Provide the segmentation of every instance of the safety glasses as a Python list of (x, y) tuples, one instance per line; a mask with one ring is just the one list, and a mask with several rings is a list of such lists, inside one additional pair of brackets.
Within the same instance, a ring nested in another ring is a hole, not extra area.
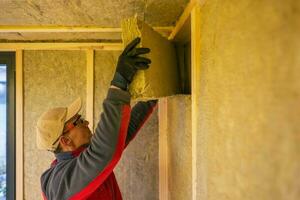
[(80, 116), (82, 115), (78, 115), (78, 116), (75, 120), (75, 121), (68, 123), (66, 125), (64, 129), (63, 134), (68, 132), (75, 127), (80, 124), (84, 123), (85, 120)]
[[(70, 122), (66, 124), (62, 134), (61, 136), (68, 132), (78, 125), (82, 124), (83, 122), (84, 124), (85, 119), (82, 118), (81, 115), (78, 115), (74, 121), (72, 122)], [(58, 142), (59, 138), (52, 144), (52, 145), (56, 144)]]

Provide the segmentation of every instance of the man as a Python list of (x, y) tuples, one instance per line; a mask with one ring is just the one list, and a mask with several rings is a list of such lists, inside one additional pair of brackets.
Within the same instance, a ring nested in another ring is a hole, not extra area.
[(141, 38), (136, 38), (127, 46), (119, 57), (115, 74), (106, 98), (103, 103), (103, 111), (94, 134), (92, 135), (88, 127), (88, 122), (78, 114), (81, 107), (81, 100), (78, 99), (66, 108), (53, 108), (44, 113), (39, 119), (37, 123), (37, 144), (38, 148), (55, 152), (56, 160), (52, 162), (51, 167), (42, 174), (41, 179), (41, 183), (43, 198), (49, 200), (63, 200), (67, 199), (86, 200), (91, 200), (95, 199), (100, 200), (121, 200), (122, 198), (113, 170), (120, 158), (124, 149), (133, 138), (151, 113), (156, 105), (156, 100), (144, 102), (138, 102), (131, 111), (130, 104), (130, 95), (127, 89), (133, 78), (137, 70), (144, 70), (148, 68), (151, 61), (141, 56), (151, 51), (147, 48), (136, 48)]

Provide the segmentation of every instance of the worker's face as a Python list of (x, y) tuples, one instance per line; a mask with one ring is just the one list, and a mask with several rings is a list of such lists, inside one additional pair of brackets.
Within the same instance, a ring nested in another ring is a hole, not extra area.
[(67, 128), (64, 129), (64, 133), (61, 140), (61, 146), (66, 150), (74, 150), (83, 145), (89, 143), (92, 136), (92, 134), (88, 126), (89, 122), (85, 120), (79, 115), (78, 114), (73, 117), (66, 123), (66, 127), (67, 127), (70, 123), (72, 128)]

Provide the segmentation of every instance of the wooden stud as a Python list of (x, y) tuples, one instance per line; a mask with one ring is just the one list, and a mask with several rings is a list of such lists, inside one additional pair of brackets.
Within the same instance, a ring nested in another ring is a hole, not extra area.
[[(199, 199), (206, 200), (207, 198), (206, 170), (206, 142), (205, 133), (201, 133), (199, 127), (199, 122), (200, 118), (199, 114), (200, 110), (200, 100), (201, 66), (200, 47), (201, 43), (200, 38), (201, 34), (200, 25), (201, 20), (200, 15), (200, 4), (197, 4), (193, 9), (191, 15), (191, 35), (192, 69), (192, 130), (192, 199), (194, 200)], [(200, 144), (196, 141), (201, 141), (201, 146)], [(201, 161), (197, 162), (199, 157)], [(196, 189), (201, 188), (200, 191)]]
[(23, 163), (24, 159), (23, 154), (23, 51), (21, 50), (17, 50), (16, 53), (16, 199), (19, 200), (23, 200), (23, 178), (24, 174)]
[(167, 102), (167, 98), (162, 98), (160, 99), (159, 100), (158, 106), (159, 122), (159, 199), (162, 200), (168, 200), (169, 198), (168, 177), (168, 127), (168, 119), (167, 112), (168, 114)]
[(176, 25), (174, 29), (172, 31), (168, 38), (169, 40), (173, 40), (178, 32), (179, 32), (182, 27), (185, 23), (189, 16), (190, 16), (191, 12), (196, 4), (197, 4), (197, 1), (195, 0), (191, 0), (186, 7), (179, 19), (176, 23)]
[(190, 0), (190, 1), (185, 8), (182, 14), (179, 19), (176, 23), (176, 25), (173, 29), (168, 37), (169, 40), (173, 40), (180, 31), (184, 25), (191, 14), (191, 13), (193, 9), (196, 5), (200, 5), (203, 6), (205, 4), (206, 0)]
[(89, 127), (92, 131), (93, 133), (94, 128), (93, 124), (94, 114), (94, 50), (86, 50), (87, 68), (87, 87), (86, 106), (86, 118), (88, 122), (89, 120)]
[(123, 50), (123, 44), (121, 43), (0, 43), (0, 51), (14, 51), (19, 49), (26, 50), (84, 50), (88, 49), (103, 50), (107, 50), (111, 51), (115, 50), (118, 51)]

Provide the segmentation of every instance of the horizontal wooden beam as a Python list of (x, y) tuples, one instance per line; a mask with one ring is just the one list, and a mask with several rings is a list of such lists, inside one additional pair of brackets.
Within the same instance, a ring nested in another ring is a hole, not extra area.
[(169, 40), (173, 40), (178, 32), (179, 32), (182, 27), (185, 23), (189, 16), (190, 16), (193, 9), (196, 4), (198, 3), (197, 0), (191, 0), (186, 7), (179, 19), (176, 23), (176, 25), (172, 31), (168, 38)]
[[(121, 28), (115, 27), (107, 28), (96, 26), (45, 26), (39, 25), (41, 26), (33, 25), (24, 25), (14, 26), (4, 25), (0, 25), (0, 33), (27, 33), (25, 32), (32, 33), (83, 33), (121, 33)], [(167, 35), (171, 33), (174, 27), (172, 26), (164, 26), (162, 27), (153, 27), (154, 30), (162, 34), (163, 35)]]
[(56, 32), (54, 33), (61, 32), (99, 32), (110, 33), (121, 32), (121, 28), (106, 28), (95, 26), (45, 26), (39, 25), (41, 26), (33, 25), (26, 26), (24, 25), (16, 26), (4, 25), (0, 25), (0, 32), (3, 33), (22, 32), (28, 32), (32, 33), (37, 32), (41, 33), (45, 32), (49, 33), (50, 32)]
[(99, 50), (114, 50), (118, 51), (123, 49), (123, 44), (121, 43), (0, 43), (0, 51), (13, 51), (21, 49), (24, 50), (84, 50), (88, 49)]

